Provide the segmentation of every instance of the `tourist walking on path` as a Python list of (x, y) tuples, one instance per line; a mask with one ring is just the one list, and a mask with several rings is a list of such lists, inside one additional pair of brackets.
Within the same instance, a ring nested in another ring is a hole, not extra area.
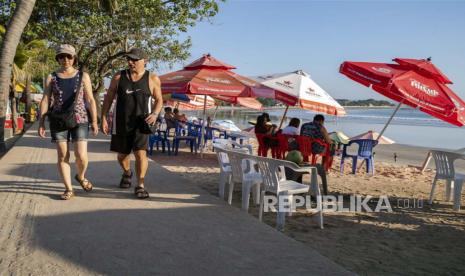
[[(92, 92), (91, 80), (88, 74), (75, 68), (77, 64), (77, 58), (75, 48), (67, 44), (59, 46), (56, 52), (56, 59), (60, 65), (59, 69), (48, 76), (45, 86), (43, 99), (40, 104), (40, 117), (38, 133), (40, 137), (45, 138), (45, 116), (49, 117), (52, 142), (56, 143), (57, 149), (57, 160), (58, 170), (65, 186), (65, 192), (61, 195), (61, 199), (66, 200), (71, 199), (74, 195), (71, 177), (69, 141), (73, 142), (76, 161), (77, 173), (74, 178), (78, 181), (82, 188), (87, 192), (92, 191), (93, 185), (85, 176), (88, 165), (87, 145), (87, 141), (89, 133), (89, 123), (91, 123), (92, 131), (94, 136), (98, 134), (98, 130), (96, 104)], [(90, 114), (89, 118), (88, 110)]]
[(117, 158), (123, 172), (119, 185), (120, 188), (130, 188), (132, 184), (131, 181), (133, 175), (130, 164), (130, 155), (131, 151), (135, 154), (135, 163), (137, 180), (138, 182), (134, 192), (137, 198), (148, 198), (149, 194), (144, 185), (148, 163), (146, 152), (149, 134), (144, 131), (146, 124), (152, 125), (155, 124), (162, 107), (163, 103), (159, 79), (156, 75), (145, 70), (145, 65), (148, 61), (148, 57), (142, 49), (136, 48), (132, 48), (126, 55), (128, 65), (128, 69), (118, 72), (112, 79), (102, 109), (102, 129), (105, 134), (109, 134), (109, 128), (106, 115), (114, 98), (116, 96), (116, 107), (113, 113), (111, 140), (111, 150), (118, 153)]

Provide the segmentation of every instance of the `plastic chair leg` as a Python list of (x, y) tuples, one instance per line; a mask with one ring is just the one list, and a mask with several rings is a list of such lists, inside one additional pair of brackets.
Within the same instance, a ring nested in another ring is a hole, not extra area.
[(371, 160), (372, 159), (368, 158), (366, 160), (365, 158), (366, 166), (366, 171), (367, 175), (368, 173), (372, 173), (373, 175), (372, 164)]
[(453, 197), (454, 207), (453, 206), (454, 211), (460, 211), (461, 201), (461, 195), (463, 184), (463, 180), (459, 179), (461, 180), (455, 180), (454, 193)]
[(168, 155), (171, 155), (171, 149), (169, 148), (171, 148), (169, 140), (166, 140), (166, 144), (168, 152)]
[(243, 182), (242, 185), (242, 210), (247, 212), (249, 207), (250, 196), (251, 188), (251, 183)]
[(264, 205), (264, 201), (265, 191), (266, 190), (261, 191), (260, 195), (260, 199), (259, 216), (259, 221), (262, 221)]
[(229, 184), (231, 185), (229, 185), (228, 198), (228, 204), (231, 205), (232, 203), (232, 199), (234, 187), (234, 183), (232, 180)]
[(313, 165), (315, 165), (317, 160), (317, 156), (318, 158), (317, 154), (312, 154), (311, 163)]
[(445, 197), (446, 201), (451, 201), (451, 197), (452, 193), (451, 193), (454, 189), (454, 180), (447, 180), (446, 187)]
[(225, 172), (221, 172), (220, 175), (218, 186), (218, 196), (222, 199), (224, 199), (224, 192), (226, 184), (230, 177), (230, 173)]
[(357, 166), (357, 157), (355, 157), (357, 156), (353, 157), (352, 168), (352, 174), (356, 174)]
[(178, 155), (179, 143), (180, 141), (176, 139), (174, 142), (174, 155)]
[(255, 184), (253, 188), (252, 189), (253, 197), (253, 201), (255, 205), (259, 205), (260, 201), (260, 184)]
[(436, 176), (435, 177), (432, 183), (432, 187), (429, 200), (429, 204), (432, 204), (433, 199), (436, 186), (436, 184), (437, 180), (438, 180)]

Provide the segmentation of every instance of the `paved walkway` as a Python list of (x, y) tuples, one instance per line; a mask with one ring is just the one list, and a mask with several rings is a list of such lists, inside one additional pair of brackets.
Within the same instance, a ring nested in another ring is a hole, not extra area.
[(70, 201), (60, 201), (59, 196), (63, 190), (55, 165), (56, 159), (54, 145), (47, 139), (39, 139), (33, 126), (0, 161), (0, 275), (93, 275), (97, 274), (120, 275), (323, 275), (349, 274), (344, 269), (313, 250), (260, 222), (255, 218), (227, 204), (153, 162), (149, 162), (149, 173), (147, 179), (154, 179), (146, 186), (156, 196), (145, 201), (134, 199), (132, 190), (121, 190), (115, 187), (121, 177), (114, 155), (108, 151), (109, 142), (106, 137), (100, 136), (89, 143), (90, 165), (88, 176), (97, 185), (93, 192), (86, 193), (76, 186), (77, 197)]

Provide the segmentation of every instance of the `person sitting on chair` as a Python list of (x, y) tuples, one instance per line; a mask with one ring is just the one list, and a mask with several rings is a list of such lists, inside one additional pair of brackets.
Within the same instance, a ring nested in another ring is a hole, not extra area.
[(164, 112), (165, 110), (164, 118), (168, 129), (169, 128), (174, 128), (176, 124), (176, 120), (173, 112), (171, 107), (165, 107)]
[(187, 122), (188, 120), (185, 114), (179, 114), (179, 110), (176, 108), (174, 108), (173, 111), (175, 119), (181, 122)]
[[(331, 145), (332, 141), (328, 134), (327, 130), (324, 126), (324, 121), (325, 119), (323, 115), (317, 113), (314, 117), (312, 122), (305, 123), (301, 127), (300, 135), (305, 136), (316, 139), (319, 139), (325, 142), (329, 145)], [(324, 146), (318, 143), (312, 143), (312, 152), (315, 154), (322, 154), (326, 148)], [(323, 165), (326, 161), (326, 158), (324, 156), (322, 161)], [(333, 155), (333, 153), (330, 154)]]
[(282, 134), (287, 135), (299, 135), (299, 133), (300, 119), (296, 118), (292, 118), (289, 123), (289, 125), (285, 127), (282, 131)]
[(274, 129), (274, 126), (270, 124), (267, 120), (266, 116), (260, 115), (259, 115), (256, 122), (255, 127), (254, 129), (255, 133), (262, 134), (272, 134)]

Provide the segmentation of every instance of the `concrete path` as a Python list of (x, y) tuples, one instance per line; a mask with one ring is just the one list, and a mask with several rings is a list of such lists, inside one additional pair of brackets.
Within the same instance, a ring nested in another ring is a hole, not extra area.
[(64, 189), (58, 177), (54, 144), (47, 139), (39, 139), (33, 126), (0, 161), (0, 275), (227, 275), (344, 275), (350, 273), (315, 251), (260, 222), (255, 218), (227, 204), (174, 174), (165, 170), (154, 162), (150, 162), (147, 187), (154, 197), (147, 200), (136, 200), (132, 194), (133, 190), (122, 190), (116, 187), (120, 177), (120, 171), (115, 160), (115, 154), (108, 151), (109, 141), (106, 137), (100, 136), (89, 143), (90, 165), (87, 176), (97, 186), (92, 193), (84, 193), (76, 183), (77, 197), (69, 201), (58, 200)]

